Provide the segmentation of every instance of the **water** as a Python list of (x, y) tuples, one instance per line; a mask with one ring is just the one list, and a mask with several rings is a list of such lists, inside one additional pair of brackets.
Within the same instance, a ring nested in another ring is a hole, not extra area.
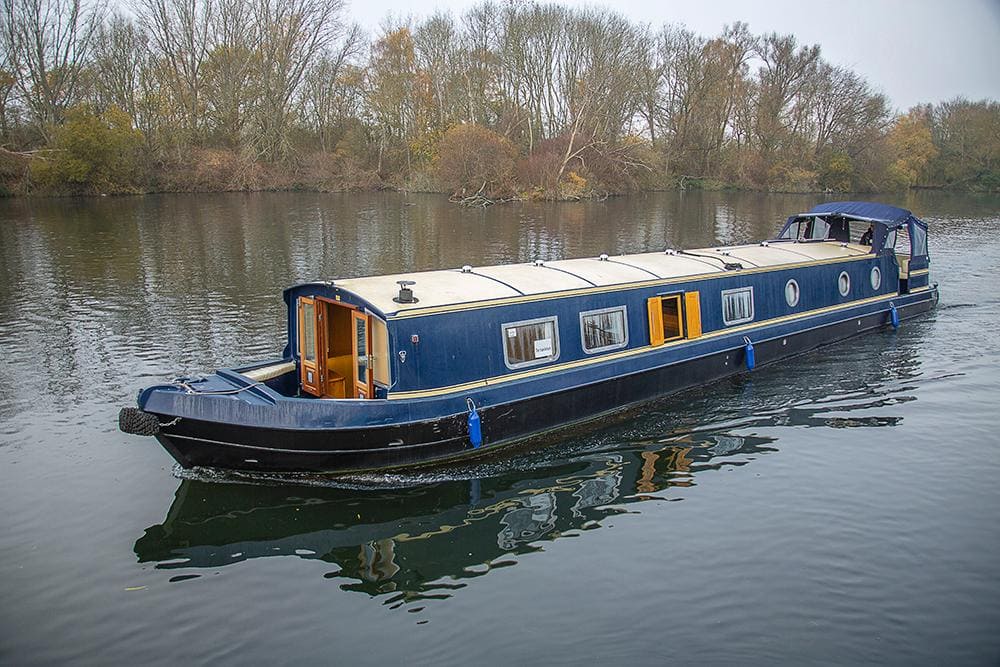
[(584, 660), (614, 663), (911, 663), (998, 664), (1000, 645), (1000, 446), (994, 419), (1000, 394), (997, 268), (1000, 198), (927, 194), (899, 202), (931, 221), (932, 279), (941, 283), (941, 307), (916, 321), (669, 399), (484, 463), (412, 475), (264, 480), (178, 471), (156, 443), (116, 432), (115, 415), (140, 388), (168, 377), (270, 356), (281, 350), (284, 321), (281, 288), (308, 279), (738, 242), (771, 236), (784, 216), (815, 204), (811, 197), (720, 193), (663, 193), (591, 203), (520, 205), (467, 212), (435, 196), (384, 194), (258, 194), (0, 202), (0, 663), (287, 663), (578, 664)]

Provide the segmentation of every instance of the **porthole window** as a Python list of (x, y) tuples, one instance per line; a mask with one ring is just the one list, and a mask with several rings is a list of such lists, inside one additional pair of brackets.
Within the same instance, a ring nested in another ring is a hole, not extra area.
[(876, 266), (877, 267), (872, 267), (870, 274), (870, 280), (871, 286), (873, 290), (878, 291), (880, 287), (881, 283), (881, 273), (880, 268)]
[(841, 272), (838, 279), (838, 286), (840, 295), (845, 297), (849, 295), (850, 289), (850, 276), (845, 272)]
[(800, 287), (794, 279), (787, 280), (785, 287), (785, 298), (789, 307), (794, 307), (798, 304), (800, 297)]

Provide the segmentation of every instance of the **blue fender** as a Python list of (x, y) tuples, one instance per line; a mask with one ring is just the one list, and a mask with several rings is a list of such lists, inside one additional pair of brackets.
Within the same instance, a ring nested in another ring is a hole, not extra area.
[(471, 398), (467, 398), (467, 402), (469, 409), (468, 420), (468, 427), (469, 439), (474, 449), (479, 448), (483, 442), (481, 426), (481, 419)]

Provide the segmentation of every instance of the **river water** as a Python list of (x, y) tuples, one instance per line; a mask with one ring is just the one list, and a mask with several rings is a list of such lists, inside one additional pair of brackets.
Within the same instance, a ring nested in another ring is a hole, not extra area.
[(155, 441), (118, 433), (115, 414), (143, 387), (167, 378), (275, 355), (284, 343), (283, 287), (310, 279), (743, 242), (772, 236), (785, 216), (816, 204), (814, 197), (736, 193), (660, 193), (588, 203), (518, 204), (470, 212), (433, 195), (280, 193), (0, 202), (0, 663), (149, 664), (205, 663), (470, 664), (661, 664), (808, 663), (997, 664), (1000, 659), (1000, 387), (999, 198), (928, 193), (884, 201), (909, 207), (931, 224), (932, 280), (941, 284), (941, 305), (916, 321), (671, 398), (488, 462), (422, 474), (303, 480), (254, 480), (179, 471)]

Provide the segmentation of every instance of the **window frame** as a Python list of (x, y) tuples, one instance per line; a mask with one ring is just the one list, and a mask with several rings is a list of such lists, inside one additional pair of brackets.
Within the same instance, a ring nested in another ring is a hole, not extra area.
[[(721, 291), (721, 307), (724, 326), (731, 326), (745, 323), (753, 321), (755, 317), (754, 290), (753, 286), (745, 286), (743, 287), (735, 288)], [(726, 296), (737, 293), (748, 293), (750, 297), (750, 308), (749, 317), (740, 319), (730, 320), (726, 319)]]
[[(786, 282), (784, 290), (784, 296), (786, 303), (789, 308), (795, 308), (799, 305), (801, 298), (801, 289), (798, 283), (794, 278), (790, 278)], [(788, 289), (794, 285), (795, 298), (794, 301), (790, 301)]]
[(882, 273), (879, 266), (873, 266), (870, 271), (869, 276), (869, 282), (873, 291), (877, 292), (880, 290), (882, 283)]
[(908, 257), (912, 257), (912, 241), (907, 226), (903, 225), (895, 229), (896, 234), (893, 247), (896, 254)]
[[(629, 343), (629, 333), (627, 306), (622, 305), (579, 312), (579, 320), (581, 339), (581, 347), (586, 354), (594, 354), (627, 347)], [(622, 312), (624, 338), (623, 342), (595, 348), (588, 348), (586, 344), (586, 332), (584, 324), (584, 318), (588, 316), (599, 315), (612, 312)]]
[[(543, 317), (504, 323), (500, 324), (501, 334), (501, 341), (505, 366), (512, 371), (553, 362), (558, 360), (561, 354), (561, 348), (559, 332), (558, 316), (553, 315)], [(508, 356), (507, 333), (508, 328), (548, 323), (553, 323), (553, 336), (554, 352), (552, 356), (541, 359), (534, 359), (512, 364)]]
[[(837, 279), (838, 292), (842, 298), (846, 298), (850, 297), (852, 284), (851, 277), (849, 273), (845, 271), (841, 271), (838, 276)], [(846, 283), (846, 290), (844, 286)]]
[(917, 224), (911, 223), (911, 229), (908, 230), (910, 239), (911, 246), (910, 253), (911, 257), (921, 257), (929, 255), (928, 244), (928, 235), (926, 229)]
[(390, 351), (391, 347), (387, 322), (366, 308), (365, 312), (369, 317), (369, 330), (371, 350), (370, 362), (372, 370), (373, 385), (387, 389), (392, 387), (392, 356)]

